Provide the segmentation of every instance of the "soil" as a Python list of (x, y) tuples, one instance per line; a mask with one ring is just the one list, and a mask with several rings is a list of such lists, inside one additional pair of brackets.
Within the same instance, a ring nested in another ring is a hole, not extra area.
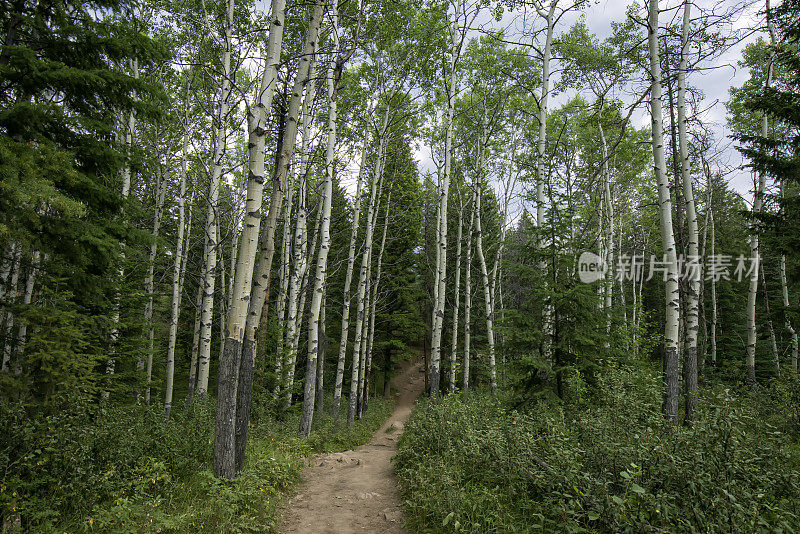
[(423, 363), (413, 363), (406, 366), (393, 382), (397, 392), (394, 413), (372, 437), (367, 445), (339, 453), (318, 454), (309, 459), (298, 494), (289, 501), (280, 530), (283, 534), (343, 534), (358, 533), (381, 534), (399, 534), (406, 533), (397, 482), (391, 461), (397, 450), (397, 443), (417, 397), (424, 389)]

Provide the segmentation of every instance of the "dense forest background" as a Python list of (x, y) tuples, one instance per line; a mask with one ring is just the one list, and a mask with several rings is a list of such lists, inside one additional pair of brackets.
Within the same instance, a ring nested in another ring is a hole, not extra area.
[[(392, 411), (391, 377), (411, 358), (424, 360), (426, 392), (403, 435), (396, 463), (411, 528), (421, 531), (524, 532), (792, 532), (800, 526), (800, 378), (797, 374), (800, 279), (800, 56), (799, 2), (635, 2), (602, 38), (590, 33), (582, 1), (355, 0), (302, 2), (235, 0), (97, 0), (89, 2), (2, 0), (0, 62), (0, 501), (3, 532), (275, 531), (282, 496), (293, 490), (305, 456), (362, 444)], [(737, 66), (747, 81), (728, 90), (725, 128), (708, 120), (709, 101), (700, 78), (745, 40)], [(743, 165), (730, 166), (733, 149), (743, 156)]]

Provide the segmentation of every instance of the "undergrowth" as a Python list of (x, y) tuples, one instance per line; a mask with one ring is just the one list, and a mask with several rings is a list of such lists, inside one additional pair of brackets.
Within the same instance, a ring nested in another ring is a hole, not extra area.
[(661, 417), (658, 374), (642, 370), (609, 369), (602, 377), (597, 397), (581, 404), (563, 405), (541, 403), (514, 408), (510, 403), (479, 392), (467, 398), (451, 394), (434, 407), (420, 400), (405, 429), (396, 462), (410, 525), (415, 531), (435, 533), (456, 532), (795, 532), (800, 526), (800, 450), (797, 444), (796, 411), (789, 406), (798, 397), (784, 384), (755, 395), (735, 395), (722, 388), (706, 389), (699, 400), (698, 420), (690, 427), (668, 428)]
[(365, 443), (391, 413), (391, 402), (371, 398), (369, 410), (351, 429), (345, 423), (335, 424), (329, 416), (316, 414), (314, 431), (308, 440), (297, 438), (299, 415), (295, 409), (275, 416), (256, 412), (250, 431), (245, 468), (233, 482), (214, 479), (211, 469), (215, 404), (198, 402), (188, 409), (174, 409), (169, 425), (164, 423), (160, 407), (144, 408), (140, 406), (75, 408), (30, 420), (22, 407), (0, 404), (0, 509), (3, 513), (4, 531), (49, 532), (275, 532), (282, 497), (293, 489), (303, 465), (303, 458), (314, 453), (346, 449)]

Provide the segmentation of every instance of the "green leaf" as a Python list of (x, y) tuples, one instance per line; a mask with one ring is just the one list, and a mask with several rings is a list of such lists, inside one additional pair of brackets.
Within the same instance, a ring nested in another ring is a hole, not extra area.
[(450, 512), (444, 519), (442, 524), (443, 526), (447, 526), (447, 525), (454, 516), (454, 512)]

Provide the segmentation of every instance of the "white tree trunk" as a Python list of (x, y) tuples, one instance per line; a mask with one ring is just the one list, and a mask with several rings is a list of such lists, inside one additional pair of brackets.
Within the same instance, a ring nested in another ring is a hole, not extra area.
[[(14, 348), (14, 355), (12, 359), (15, 375), (20, 375), (23, 367), (23, 356), (27, 338), (27, 321), (21, 320), (18, 328), (16, 344)], [(30, 270), (26, 279), (25, 287), (23, 297), (23, 303), (26, 307), (31, 304), (35, 282), (38, 271), (40, 254), (38, 250), (34, 250), (31, 256), (31, 261)]]
[(302, 277), (307, 265), (307, 217), (305, 201), (306, 191), (306, 182), (304, 177), (300, 176), (298, 207), (294, 238), (294, 269), (291, 276), (289, 295), (287, 321), (287, 353), (285, 365), (285, 376), (283, 380), (283, 392), (287, 400), (287, 407), (291, 404), (291, 400), (294, 375), (294, 362), (296, 357), (297, 343), (299, 339), (295, 334), (299, 323), (298, 314), (302, 314), (302, 310), (298, 310), (301, 290)]
[[(188, 116), (189, 105), (187, 99), (184, 112), (184, 131), (181, 155), (180, 181), (178, 203), (178, 215), (177, 238), (173, 263), (172, 294), (166, 366), (165, 395), (164, 408), (166, 421), (169, 417), (172, 405), (174, 384), (175, 350), (177, 339), (177, 331), (180, 312), (180, 305), (182, 288), (181, 273), (184, 262), (183, 249), (184, 251), (185, 209), (187, 169), (187, 155), (189, 139)], [(188, 94), (189, 83), (187, 79), (187, 96)]]
[(458, 90), (458, 82), (456, 70), (460, 54), (461, 43), (458, 28), (462, 5), (459, 0), (455, 4), (455, 9), (449, 69), (449, 79), (446, 122), (444, 165), (443, 178), (439, 194), (437, 236), (436, 277), (434, 292), (434, 304), (432, 320), (432, 328), (430, 366), (429, 374), (430, 380), (430, 400), (434, 403), (438, 402), (440, 374), (441, 343), (443, 326), (446, 285), (447, 253), (447, 227), (448, 201), (452, 162), (453, 126), (455, 98)]
[(658, 0), (649, 0), (649, 21), (648, 36), (650, 63), (651, 91), (651, 115), (652, 145), (654, 161), (654, 171), (658, 187), (661, 235), (665, 261), (667, 262), (667, 278), (665, 284), (665, 317), (663, 355), (663, 412), (670, 423), (677, 424), (678, 420), (678, 344), (679, 310), (678, 275), (677, 256), (672, 221), (672, 205), (666, 168), (663, 135), (663, 118), (661, 98), (662, 93), (660, 56), (658, 39), (659, 9)]
[(493, 318), (493, 304), (491, 296), (491, 292), (482, 241), (481, 209), (482, 185), (479, 179), (475, 185), (476, 189), (475, 198), (476, 212), (476, 250), (480, 266), (484, 289), (484, 294), (486, 314), (487, 337), (489, 348), (490, 382), (491, 392), (494, 394), (497, 388), (495, 348)]
[(371, 255), (374, 226), (373, 222), (376, 214), (379, 194), (378, 183), (382, 175), (385, 152), (388, 141), (388, 134), (387, 129), (389, 108), (387, 107), (383, 128), (380, 137), (378, 153), (376, 157), (375, 167), (372, 180), (369, 203), (367, 211), (364, 244), (356, 301), (357, 307), (350, 390), (350, 395), (348, 401), (348, 426), (352, 426), (355, 419), (357, 409), (358, 385), (360, 380), (361, 352), (361, 345), (363, 341), (363, 331), (365, 308), (365, 296), (368, 279), (368, 268), (371, 263)]
[(370, 285), (369, 314), (369, 320), (368, 334), (365, 351), (366, 355), (364, 366), (365, 370), (362, 391), (360, 395), (361, 399), (359, 406), (359, 419), (367, 408), (369, 392), (369, 381), (371, 373), (371, 369), (374, 335), (377, 303), (379, 295), (382, 267), (382, 260), (386, 242), (389, 220), (389, 214), (391, 206), (391, 190), (387, 197), (384, 225), (379, 252), (376, 263), (376, 273), (374, 282)]
[(462, 376), (462, 391), (465, 396), (468, 394), (470, 374), (471, 322), (471, 307), (472, 289), (471, 278), (472, 256), (472, 237), (474, 229), (476, 202), (474, 188), (471, 203), (471, 211), (469, 227), (467, 235), (467, 246), (465, 266), (464, 325), (464, 347)]
[[(458, 225), (456, 247), (455, 278), (455, 290), (453, 310), (452, 329), (452, 339), (450, 355), (450, 360), (449, 381), (448, 390), (451, 394), (455, 392), (456, 382), (457, 349), (458, 337), (459, 306), (460, 300), (460, 277), (461, 253), (462, 249), (461, 245), (462, 239), (463, 217), (463, 204), (459, 208)], [(461, 201), (461, 194), (458, 199)]]
[[(755, 355), (757, 338), (756, 317), (756, 306), (760, 260), (759, 253), (759, 236), (755, 231), (750, 237), (750, 243), (751, 275), (749, 283), (746, 314), (747, 320), (747, 337), (746, 354), (748, 374), (748, 380), (751, 387), (755, 389), (757, 385), (755, 370)], [(754, 192), (753, 215), (761, 213), (766, 182), (766, 175), (758, 172), (756, 187)], [(770, 2), (766, 0), (766, 15), (771, 45), (775, 46), (775, 34), (771, 19)], [(767, 69), (766, 88), (770, 87), (772, 80), (774, 57), (774, 49), (770, 53)], [(766, 138), (769, 133), (769, 123), (767, 114), (762, 115), (761, 136)]]
[[(249, 337), (244, 341), (251, 295), (253, 274), (261, 225), (261, 210), (265, 177), (265, 157), (264, 152), (267, 118), (270, 111), (277, 78), (277, 71), (280, 60), (284, 26), (284, 0), (271, 0), (270, 30), (267, 43), (265, 64), (254, 105), (249, 108), (248, 125), (249, 148), (248, 155), (249, 163), (243, 227), (233, 282), (223, 353), (220, 363), (218, 386), (218, 411), (215, 432), (215, 474), (230, 478), (243, 466), (253, 380), (255, 349), (255, 337)], [(280, 204), (282, 189), (278, 187), (278, 201), (273, 195), (272, 204)], [(273, 219), (269, 219), (273, 224), (281, 207), (276, 206)], [(248, 350), (244, 350), (244, 344), (249, 344)], [(274, 240), (274, 225), (271, 233)], [(270, 214), (274, 213), (270, 205)]]
[(361, 155), (360, 167), (357, 180), (356, 192), (354, 200), (354, 210), (348, 254), (348, 261), (345, 273), (345, 282), (343, 296), (343, 306), (341, 324), (341, 330), (335, 379), (332, 413), (334, 419), (338, 418), (341, 401), (341, 396), (349, 329), (349, 320), (351, 300), (351, 294), (350, 290), (355, 260), (355, 247), (359, 226), (362, 201), (361, 196), (361, 190), (364, 172), (366, 168), (368, 139), (365, 139)]
[[(11, 337), (15, 321), (15, 317), (10, 309), (6, 313), (4, 342), (1, 371), (6, 372), (10, 371), (10, 364), (13, 346), (12, 337)], [(19, 295), (18, 287), (20, 266), (22, 251), (19, 245), (14, 252), (13, 263), (11, 269), (9, 289), (7, 297), (8, 301), (12, 302), (16, 301)]]
[[(555, 20), (555, 11), (558, 0), (551, 0), (548, 13), (540, 12), (546, 23), (546, 32), (545, 45), (543, 49), (541, 91), (539, 97), (539, 111), (538, 115), (539, 127), (537, 145), (536, 172), (536, 196), (537, 202), (536, 225), (541, 229), (544, 223), (545, 194), (544, 193), (547, 163), (545, 159), (548, 105), (550, 88), (550, 71), (551, 53)], [(553, 330), (552, 319), (552, 307), (548, 302), (543, 309), (543, 332), (544, 336), (543, 349), (543, 356), (548, 363), (551, 359), (551, 351)], [(547, 264), (543, 260), (539, 266), (543, 276), (546, 281)]]
[(234, 0), (228, 0), (227, 5), (224, 32), (224, 47), (222, 59), (222, 78), (218, 111), (212, 127), (212, 156), (205, 231), (206, 246), (202, 280), (203, 294), (201, 309), (200, 336), (196, 393), (199, 398), (205, 398), (208, 388), (211, 352), (213, 309), (218, 246), (217, 229), (219, 222), (219, 206), (218, 202), (222, 170), (222, 160), (227, 138), (226, 124), (228, 115), (231, 89), (231, 71), (232, 33)]
[[(148, 326), (148, 333), (146, 365), (146, 370), (142, 368), (141, 358), (137, 365), (137, 372), (145, 371), (146, 377), (144, 400), (146, 405), (150, 405), (150, 387), (152, 376), (152, 369), (154, 350), (154, 334), (155, 326), (152, 321), (154, 302), (154, 266), (157, 250), (157, 241), (160, 231), (166, 187), (166, 180), (163, 170), (159, 162), (156, 172), (157, 181), (156, 185), (154, 222), (152, 231), (153, 241), (150, 246), (147, 275), (145, 283), (148, 299), (144, 314), (145, 322)], [(139, 395), (137, 391), (137, 400)]]
[(678, 117), (679, 151), (688, 236), (688, 263), (691, 267), (689, 270), (688, 291), (685, 316), (686, 323), (684, 357), (684, 369), (685, 421), (691, 421), (694, 417), (698, 384), (698, 349), (700, 281), (702, 277), (702, 261), (700, 261), (698, 249), (699, 237), (696, 208), (690, 166), (687, 135), (688, 121), (686, 110), (686, 79), (688, 66), (690, 18), (691, 2), (686, 0), (684, 6), (682, 32), (682, 43), (678, 77), (677, 113)]
[(309, 323), (307, 367), (304, 388), (304, 395), (299, 433), (306, 438), (310, 433), (315, 405), (317, 370), (317, 359), (320, 354), (321, 311), (327, 274), (327, 259), (331, 244), (330, 225), (335, 148), (336, 144), (337, 98), (337, 79), (335, 81), (334, 66), (339, 50), (337, 0), (333, 0), (330, 15), (331, 19), (333, 44), (332, 59), (328, 67), (327, 78), (328, 115), (327, 136), (325, 159), (325, 173), (321, 213), (321, 226), (316, 235), (321, 236), (316, 268)]

